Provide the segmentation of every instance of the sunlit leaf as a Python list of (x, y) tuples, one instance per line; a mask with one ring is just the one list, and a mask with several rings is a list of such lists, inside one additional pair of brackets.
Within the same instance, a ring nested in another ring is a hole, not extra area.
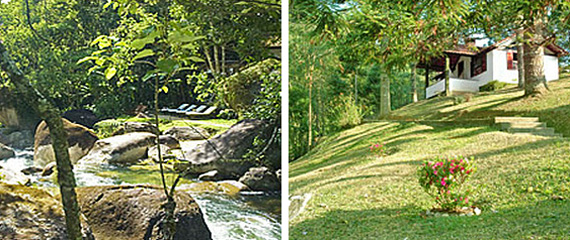
[(107, 68), (105, 72), (105, 78), (108, 80), (112, 79), (116, 74), (117, 73), (117, 69), (114, 67), (109, 67), (111, 68)]
[(133, 59), (134, 60), (135, 60), (146, 57), (153, 56), (155, 54), (153, 50), (149, 49), (146, 49), (142, 51), (137, 54)]
[(77, 61), (77, 64), (80, 64), (87, 61), (99, 59), (96, 57), (90, 56), (86, 56), (88, 57), (85, 57)]

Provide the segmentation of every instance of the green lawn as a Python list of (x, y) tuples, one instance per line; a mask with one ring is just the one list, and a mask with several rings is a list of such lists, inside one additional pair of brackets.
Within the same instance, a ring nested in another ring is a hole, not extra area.
[(391, 120), (425, 120), (429, 121), (452, 120), (461, 120), (484, 119), (490, 120), (495, 116), (532, 116), (539, 117), (540, 121), (546, 122), (549, 127), (554, 127), (558, 133), (562, 133), (565, 136), (570, 136), (570, 124), (568, 124), (570, 116), (570, 74), (562, 74), (560, 80), (549, 82), (550, 93), (540, 98), (522, 98), (524, 92), (512, 86), (495, 92), (480, 93), (471, 97), (469, 101), (458, 104), (454, 104), (455, 97), (440, 97), (408, 105), (392, 112)]
[[(386, 121), (364, 124), (328, 137), (311, 152), (290, 164), (290, 195), (314, 194), (304, 211), (290, 222), (290, 239), (539, 239), (570, 239), (570, 139), (508, 134), (488, 125), (468, 125), (464, 122), (437, 122), (441, 120), (467, 120), (473, 118), (489, 118), (496, 109), (526, 114), (523, 104), (530, 104), (531, 113), (558, 113), (550, 118), (554, 120), (570, 120), (570, 80), (566, 79), (549, 85), (557, 96), (550, 95), (538, 100), (520, 99), (521, 91), (505, 90), (495, 94), (485, 94), (472, 98), (470, 102), (452, 106), (453, 100), (444, 98), (420, 102), (394, 113), (399, 118), (430, 120), (420, 123), (400, 121)], [(423, 160), (454, 155), (473, 156), (479, 169), (468, 183), (477, 189), (473, 197), (475, 205), (483, 210), (482, 215), (471, 217), (426, 217), (421, 214), (435, 204), (420, 187), (416, 177), (416, 170)], [(385, 142), (390, 155), (378, 159), (369, 153), (369, 146), (378, 142)], [(453, 112), (464, 110), (472, 117), (454, 116)], [(555, 128), (560, 132), (562, 123)], [(476, 104), (485, 103), (487, 107)]]

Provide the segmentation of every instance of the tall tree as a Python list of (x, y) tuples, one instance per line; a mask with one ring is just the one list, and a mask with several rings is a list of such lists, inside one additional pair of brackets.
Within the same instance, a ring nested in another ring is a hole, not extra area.
[(66, 232), (69, 239), (77, 240), (82, 238), (80, 216), (81, 212), (78, 204), (75, 190), (76, 184), (72, 165), (69, 157), (67, 137), (63, 124), (60, 111), (47, 99), (43, 96), (29, 84), (29, 80), (13, 61), (2, 42), (0, 42), (0, 68), (8, 75), (11, 82), (22, 95), (28, 104), (33, 107), (36, 111), (46, 123), (49, 128), (56, 160), (58, 173), (57, 174), (58, 182), (65, 214), (66, 226)]
[(556, 35), (569, 24), (570, 16), (570, 2), (563, 0), (497, 0), (493, 1), (479, 1), (475, 8), (478, 16), (476, 20), (490, 36), (506, 36), (517, 32), (523, 36), (516, 39), (522, 42), (522, 48), (524, 56), (519, 55), (519, 59), (523, 59), (523, 68), (519, 70), (524, 73), (524, 84), (525, 96), (535, 96), (544, 94), (547, 90), (546, 80), (544, 70), (544, 47), (556, 41)]

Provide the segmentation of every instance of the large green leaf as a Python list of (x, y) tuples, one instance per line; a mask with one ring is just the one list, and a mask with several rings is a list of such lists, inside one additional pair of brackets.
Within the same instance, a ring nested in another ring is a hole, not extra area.
[(147, 45), (145, 44), (153, 43), (154, 41), (154, 36), (148, 35), (150, 36), (148, 36), (144, 38), (136, 39), (131, 42), (131, 47), (136, 49), (139, 50), (145, 47)]
[(201, 39), (205, 37), (199, 36), (195, 36), (185, 33), (181, 31), (176, 31), (168, 35), (168, 41), (172, 43), (184, 43), (193, 42)]
[(155, 54), (153, 50), (149, 49), (146, 49), (142, 51), (137, 54), (137, 55), (132, 59), (135, 60), (146, 57), (151, 56), (153, 56)]
[(177, 64), (178, 64), (177, 61), (176, 61), (172, 59), (162, 59), (157, 62), (157, 66), (160, 70), (164, 72), (171, 73), (178, 67)]

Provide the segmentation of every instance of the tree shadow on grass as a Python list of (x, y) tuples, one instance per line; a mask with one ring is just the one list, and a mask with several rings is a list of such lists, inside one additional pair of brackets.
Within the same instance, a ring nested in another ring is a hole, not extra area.
[(291, 226), (290, 239), (442, 239), (565, 239), (570, 236), (570, 220), (567, 216), (567, 209), (570, 209), (570, 201), (558, 201), (548, 200), (521, 204), (513, 208), (496, 209), (499, 211), (494, 212), (489, 209), (483, 209), (482, 215), (469, 217), (463, 216), (435, 217), (426, 217), (421, 214), (427, 209), (413, 205), (406, 205), (400, 208), (379, 208), (356, 210), (344, 210), (336, 209), (327, 211), (314, 218), (310, 218)]

